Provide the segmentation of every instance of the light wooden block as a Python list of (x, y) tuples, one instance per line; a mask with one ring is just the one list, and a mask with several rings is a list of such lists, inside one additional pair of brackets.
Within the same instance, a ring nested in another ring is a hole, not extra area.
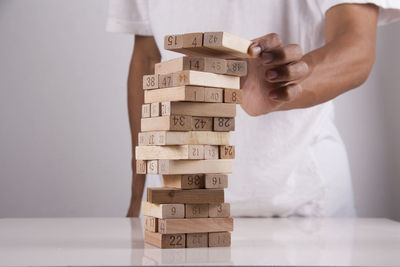
[(193, 174), (189, 175), (162, 175), (162, 183), (164, 187), (169, 187), (183, 189), (200, 189), (205, 188), (205, 175), (203, 174)]
[(158, 88), (164, 88), (173, 87), (173, 74), (165, 74), (163, 75), (159, 75), (158, 82)]
[(222, 102), (229, 103), (242, 104), (243, 100), (243, 92), (242, 90), (225, 88), (224, 91), (224, 101)]
[(146, 90), (144, 93), (144, 103), (162, 102), (167, 101), (185, 101), (200, 102), (204, 102), (205, 98), (204, 97), (204, 87), (192, 86), (183, 86), (179, 87), (175, 87), (159, 89), (151, 90)]
[(226, 74), (230, 75), (241, 76), (246, 76), (247, 74), (247, 63), (246, 61), (232, 60), (227, 60), (226, 63), (227, 69)]
[(236, 119), (232, 118), (214, 117), (213, 120), (214, 120), (213, 125), (213, 130), (216, 131), (234, 131), (235, 127), (235, 120)]
[(207, 218), (209, 215), (209, 204), (185, 204), (185, 218)]
[(150, 118), (142, 118), (141, 121), (141, 129), (143, 132), (152, 131), (190, 131), (192, 126), (192, 121), (191, 116), (179, 115), (172, 115), (170, 116), (165, 116)]
[(192, 117), (192, 125), (191, 130), (194, 131), (212, 131), (213, 129), (213, 118), (209, 117)]
[(147, 188), (147, 201), (153, 203), (163, 204), (176, 203), (185, 204), (183, 203), (190, 204), (215, 203), (224, 203), (224, 189), (192, 189), (184, 190), (172, 188)]
[(203, 72), (199, 71), (186, 70), (179, 72), (173, 73), (173, 86), (180, 86), (189, 85), (210, 87), (225, 88), (240, 89), (240, 77)]
[(148, 216), (159, 218), (184, 218), (185, 216), (185, 205), (183, 204), (158, 204), (147, 202), (142, 202), (141, 210), (143, 215)]
[(136, 160), (136, 173), (139, 174), (146, 174), (147, 172), (147, 162), (143, 160)]
[(230, 204), (228, 203), (219, 203), (215, 204), (209, 204), (209, 217), (230, 217)]
[(177, 35), (166, 35), (164, 38), (164, 47), (166, 50), (170, 50), (182, 48), (183, 46), (183, 35), (179, 34)]
[(158, 218), (146, 216), (144, 216), (144, 229), (151, 232), (157, 232), (158, 230)]
[(247, 40), (226, 32), (205, 32), (203, 39), (203, 46), (209, 48), (216, 50), (222, 51), (235, 56), (240, 57), (248, 57), (248, 50), (252, 43), (251, 41)]
[(219, 147), (214, 145), (205, 145), (204, 148), (204, 159), (208, 160), (213, 159), (219, 159)]
[(142, 118), (146, 118), (150, 117), (150, 108), (151, 110), (150, 104), (143, 104), (142, 107)]
[(147, 174), (158, 174), (159, 170), (159, 164), (158, 160), (150, 160), (148, 161), (147, 162)]
[[(161, 102), (161, 115), (164, 116), (174, 115), (174, 114), (195, 116), (212, 117), (236, 117), (236, 105), (229, 103), (203, 103), (181, 102)], [(204, 88), (205, 90), (210, 89), (217, 89), (215, 88)]]
[(201, 47), (203, 42), (203, 34), (202, 32), (199, 32), (195, 33), (189, 33), (183, 34), (183, 43), (182, 48), (186, 48)]
[(208, 247), (208, 233), (189, 233), (187, 234), (186, 235), (186, 247), (189, 248), (195, 248)]
[(185, 234), (163, 234), (156, 232), (156, 233), (148, 231), (145, 231), (144, 240), (146, 243), (150, 244), (159, 248), (185, 248), (186, 246)]
[(215, 232), (213, 233), (209, 233), (209, 238), (208, 243), (209, 247), (230, 247), (231, 245), (231, 233), (229, 232)]
[(154, 89), (158, 88), (159, 84), (159, 75), (157, 74), (153, 74), (155, 75), (144, 75), (143, 78), (143, 89), (145, 90), (150, 89)]
[(234, 159), (235, 157), (235, 146), (220, 146), (219, 149), (219, 155), (220, 159)]
[(188, 233), (197, 233), (212, 232), (233, 231), (233, 218), (229, 217), (230, 218), (207, 218), (175, 219), (160, 219), (158, 224), (159, 228), (158, 227), (159, 232), (165, 234)]
[(159, 174), (186, 174), (209, 173), (232, 173), (232, 160), (226, 159), (220, 159), (216, 160), (189, 160), (185, 161), (179, 160), (158, 160), (159, 166)]
[(209, 173), (205, 174), (205, 188), (227, 188), (228, 186), (228, 175), (224, 174), (214, 174)]
[(178, 160), (185, 159), (204, 159), (205, 156), (204, 151), (204, 145), (178, 145), (176, 146), (137, 146), (135, 149), (135, 153), (136, 159), (143, 160), (168, 159)]
[(222, 88), (218, 88), (206, 87), (204, 88), (205, 92), (205, 102), (211, 102), (222, 103), (223, 101), (223, 90)]
[(154, 103), (152, 103), (150, 108), (151, 112), (151, 117), (159, 117), (161, 113), (160, 112), (160, 103), (156, 102)]
[(156, 131), (151, 132), (141, 132), (138, 137), (140, 146), (153, 145), (161, 145), (159, 146), (168, 145), (182, 145), (186, 144), (193, 145), (204, 145), (208, 144), (213, 145), (230, 145), (230, 137), (229, 132), (200, 131), (178, 132)]

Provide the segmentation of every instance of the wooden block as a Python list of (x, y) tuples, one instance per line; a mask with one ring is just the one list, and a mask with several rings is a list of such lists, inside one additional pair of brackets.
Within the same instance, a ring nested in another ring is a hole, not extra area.
[(158, 230), (158, 218), (146, 216), (144, 216), (145, 222), (145, 227), (144, 225), (145, 230), (152, 232), (157, 232)]
[(143, 104), (142, 107), (142, 118), (146, 118), (150, 117), (150, 104)]
[(208, 247), (208, 233), (189, 233), (187, 234), (186, 235), (186, 247), (189, 248), (193, 248)]
[(182, 48), (183, 46), (183, 35), (179, 34), (177, 35), (166, 35), (164, 38), (164, 47), (166, 50), (170, 50)]
[(208, 144), (215, 145), (229, 145), (230, 141), (230, 136), (228, 132), (199, 131), (179, 132), (153, 131), (155, 132), (145, 132), (139, 133), (138, 137), (140, 146), (151, 145), (185, 145), (183, 144), (196, 145)]
[(164, 187), (169, 187), (183, 189), (200, 189), (205, 188), (205, 179), (204, 181), (205, 175), (203, 174), (193, 174), (189, 175), (162, 175), (162, 183)]
[(203, 39), (203, 46), (206, 47), (225, 52), (238, 57), (248, 57), (248, 50), (252, 42), (229, 33), (225, 32), (205, 32)]
[(158, 204), (147, 202), (142, 202), (141, 210), (143, 215), (148, 216), (159, 218), (184, 218), (185, 216), (185, 205), (183, 204)]
[(186, 161), (178, 160), (159, 160), (159, 174), (186, 174), (209, 173), (232, 173), (232, 160), (224, 159), (219, 159), (217, 160), (190, 160)]
[(215, 174), (207, 173), (209, 174), (205, 174), (205, 188), (227, 188), (228, 186), (228, 175), (224, 174)]
[(144, 240), (145, 242), (160, 248), (185, 248), (186, 245), (185, 234), (168, 234), (154, 233), (149, 231), (145, 231)]
[[(213, 125), (213, 130), (216, 131), (234, 131), (235, 127), (235, 122), (234, 118), (228, 118), (218, 117), (214, 117), (213, 120), (214, 120)], [(142, 120), (144, 120), (143, 118)]]
[(224, 190), (220, 189), (191, 189), (185, 190), (170, 188), (147, 188), (147, 202), (162, 204), (177, 203), (184, 204), (182, 203), (191, 204), (214, 203), (224, 203)]
[(136, 160), (136, 173), (139, 174), (146, 174), (147, 172), (147, 165), (146, 161), (142, 160)]
[(158, 174), (159, 170), (159, 167), (158, 160), (149, 160), (151, 161), (147, 161), (147, 174)]
[[(225, 88), (240, 89), (240, 77), (231, 76), (212, 73), (198, 71), (186, 70), (185, 71), (177, 72), (172, 74), (173, 80), (173, 86), (180, 86), (189, 85), (210, 87)], [(161, 80), (162, 75), (160, 75)]]
[(204, 145), (176, 145), (174, 146), (136, 146), (135, 153), (136, 159), (143, 160), (166, 159), (172, 159), (176, 160), (185, 159), (204, 159), (205, 155), (204, 154)]
[(247, 63), (246, 61), (230, 60), (226, 60), (226, 65), (227, 67), (226, 74), (230, 75), (241, 76), (246, 76), (247, 74)]
[(173, 74), (165, 74), (163, 75), (159, 75), (158, 82), (159, 80), (158, 87), (159, 88), (164, 88), (173, 87)]
[(209, 204), (185, 204), (185, 218), (207, 218), (209, 215)]
[(213, 159), (219, 159), (219, 151), (218, 146), (212, 145), (205, 145), (204, 148), (204, 159), (208, 160)]
[[(210, 117), (236, 117), (236, 105), (229, 103), (203, 103), (181, 102), (161, 102), (161, 112), (162, 116), (174, 115), (174, 114), (195, 116)], [(215, 88), (203, 88), (206, 89), (217, 89)]]
[(228, 203), (219, 203), (215, 204), (209, 204), (209, 217), (230, 217), (230, 204)]
[(230, 218), (207, 218), (173, 219), (160, 219), (158, 224), (159, 228), (158, 227), (159, 232), (165, 234), (188, 233), (218, 232), (227, 231), (233, 231), (233, 218), (229, 217)]
[(183, 43), (182, 48), (186, 48), (201, 47), (203, 42), (203, 33), (201, 32), (197, 32), (199, 33), (189, 33), (183, 34)]
[(240, 104), (242, 103), (243, 95), (243, 91), (241, 90), (225, 88), (224, 91), (224, 102), (227, 103), (231, 103)]
[(191, 130), (194, 131), (212, 131), (213, 129), (213, 118), (209, 117), (192, 117), (192, 125)]
[(153, 74), (155, 75), (144, 75), (143, 78), (143, 89), (145, 90), (150, 89), (154, 89), (158, 88), (159, 84), (159, 75), (157, 74)]
[(141, 129), (143, 132), (150, 131), (190, 131), (192, 126), (191, 123), (192, 123), (191, 116), (179, 115), (173, 115), (169, 116), (165, 116), (150, 118), (142, 118), (141, 121)]
[(181, 87), (175, 87), (159, 89), (151, 90), (146, 90), (144, 93), (144, 102), (147, 103), (159, 102), (170, 101), (185, 101), (200, 102), (204, 102), (205, 98), (204, 97), (204, 87), (192, 86), (183, 86)]
[(205, 59), (204, 57), (204, 71), (206, 72), (210, 72), (220, 74), (227, 74), (228, 69), (227, 68), (227, 61), (223, 59), (206, 57)]
[(229, 146), (223, 145), (225, 146), (219, 146), (219, 157), (222, 159), (234, 159), (235, 157), (235, 146)]
[(206, 87), (204, 88), (205, 92), (205, 102), (211, 102), (222, 103), (223, 101), (223, 90), (222, 88), (218, 88)]
[(229, 232), (215, 232), (213, 233), (209, 233), (209, 238), (208, 243), (209, 247), (230, 247), (231, 245), (231, 233)]
[(151, 106), (151, 117), (159, 117), (160, 115), (160, 103), (156, 102), (154, 103), (152, 103)]

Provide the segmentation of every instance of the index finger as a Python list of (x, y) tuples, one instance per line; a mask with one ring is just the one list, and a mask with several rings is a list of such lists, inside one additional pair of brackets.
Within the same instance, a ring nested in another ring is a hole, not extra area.
[(279, 35), (275, 33), (272, 33), (253, 40), (253, 44), (249, 47), (249, 53), (252, 57), (256, 57), (260, 55), (262, 52), (271, 50), (278, 47), (282, 45), (282, 42)]

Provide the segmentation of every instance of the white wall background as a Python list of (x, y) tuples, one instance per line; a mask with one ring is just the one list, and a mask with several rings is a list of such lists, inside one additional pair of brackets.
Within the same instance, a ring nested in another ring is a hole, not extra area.
[[(105, 33), (104, 28), (107, 9), (107, 0), (63, 1), (40, 0), (36, 1), (4, 1), (0, 1), (0, 217), (61, 216), (124, 216), (129, 202), (130, 190), (130, 145), (129, 128), (126, 107), (126, 77), (133, 44), (132, 36)], [(377, 60), (371, 77), (364, 86), (337, 99), (337, 122), (349, 151), (356, 199), (356, 206), (360, 216), (381, 216), (400, 219), (400, 134), (400, 93), (398, 88), (400, 83), (400, 24), (394, 24), (379, 29)]]

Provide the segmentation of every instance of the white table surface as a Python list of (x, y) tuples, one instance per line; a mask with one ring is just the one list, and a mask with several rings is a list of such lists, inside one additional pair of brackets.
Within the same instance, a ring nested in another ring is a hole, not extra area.
[(19, 265), (80, 265), (163, 265), (276, 265), (363, 266), (400, 266), (400, 223), (385, 219), (334, 219), (324, 218), (318, 219), (296, 218), (285, 219), (235, 218), (235, 229), (232, 235), (232, 247), (227, 248), (166, 249), (162, 250), (143, 243), (143, 223), (138, 219), (114, 218), (48, 218), (44, 219), (0, 219), (0, 265), (12, 266)]

